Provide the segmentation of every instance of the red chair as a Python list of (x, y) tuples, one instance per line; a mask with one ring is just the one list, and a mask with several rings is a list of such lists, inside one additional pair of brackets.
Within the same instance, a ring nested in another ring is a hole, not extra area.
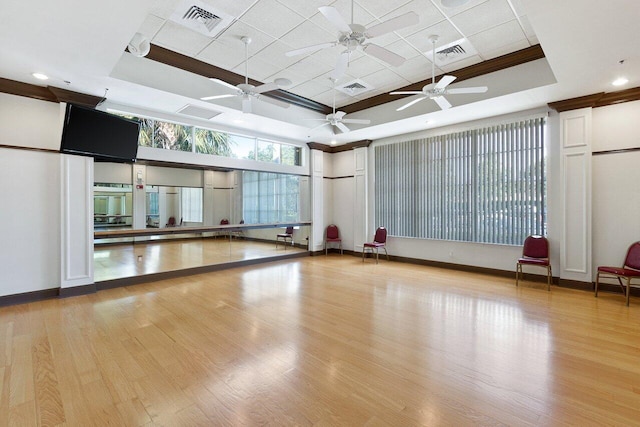
[(550, 286), (552, 279), (552, 271), (549, 256), (549, 246), (548, 241), (545, 237), (532, 235), (526, 238), (523, 247), (523, 256), (518, 259), (516, 267), (516, 286), (518, 286), (519, 277), (522, 273), (522, 265), (529, 265), (543, 267), (547, 269), (547, 280), (548, 290), (550, 290)]
[[(595, 295), (597, 298), (598, 292), (599, 281), (601, 274), (607, 277), (617, 279), (626, 296), (626, 305), (629, 306), (629, 302), (631, 282), (634, 279), (640, 279), (640, 241), (632, 244), (629, 248), (624, 262), (622, 267), (598, 266), (595, 287)], [(626, 289), (622, 282), (622, 278), (626, 279)]]
[(341, 239), (339, 236), (339, 230), (337, 226), (332, 224), (326, 228), (324, 247), (326, 256), (328, 252), (327, 249), (327, 243), (339, 243), (339, 247), (341, 255), (343, 254)]
[(169, 217), (168, 221), (165, 227), (175, 227), (176, 225), (176, 221), (175, 217), (171, 216), (172, 217)]
[(378, 227), (375, 233), (374, 240), (373, 242), (363, 243), (363, 254), (362, 258), (364, 263), (365, 249), (370, 249), (373, 255), (373, 249), (377, 250), (376, 251), (376, 265), (378, 262), (379, 248), (383, 248), (387, 257), (387, 261), (389, 258), (388, 253), (386, 249), (386, 244), (387, 230), (383, 226)]
[(292, 236), (293, 232), (293, 227), (291, 226), (292, 227), (287, 227), (284, 233), (277, 234), (276, 241), (276, 248), (277, 250), (279, 239), (283, 239), (284, 245), (285, 251), (286, 249), (287, 240), (291, 240), (291, 245), (293, 245), (293, 240)]

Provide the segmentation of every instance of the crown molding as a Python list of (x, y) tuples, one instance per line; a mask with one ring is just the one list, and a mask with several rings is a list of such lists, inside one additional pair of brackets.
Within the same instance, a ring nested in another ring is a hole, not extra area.
[(615, 104), (640, 100), (640, 87), (630, 88), (630, 89), (607, 93), (602, 92), (589, 95), (573, 98), (548, 103), (548, 106), (558, 112), (568, 111), (583, 108), (594, 108), (607, 106)]
[(334, 153), (346, 151), (353, 150), (357, 148), (368, 147), (372, 142), (372, 140), (362, 140), (353, 142), (336, 146), (332, 146), (324, 144), (313, 142), (306, 143), (310, 149), (314, 149), (329, 153)]

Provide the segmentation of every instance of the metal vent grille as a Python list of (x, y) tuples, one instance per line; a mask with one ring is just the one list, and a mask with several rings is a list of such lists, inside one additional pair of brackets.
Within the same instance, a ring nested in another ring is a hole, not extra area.
[[(436, 49), (435, 56), (436, 56), (435, 61), (438, 67), (459, 61), (463, 59), (471, 57), (477, 54), (476, 50), (467, 39), (460, 39)], [(430, 61), (433, 61), (432, 56), (432, 52), (429, 51), (424, 53)]]
[(183, 26), (209, 37), (214, 37), (225, 29), (233, 22), (234, 18), (220, 10), (213, 8), (211, 4), (206, 3), (201, 0), (183, 0), (174, 11), (170, 17), (171, 20)]
[(200, 22), (207, 28), (210, 33), (214, 28), (222, 22), (222, 18), (221, 18), (213, 13), (199, 7), (195, 5), (192, 5), (183, 16), (183, 19), (188, 20), (196, 20)]
[(337, 90), (350, 96), (354, 96), (373, 90), (374, 88), (373, 86), (359, 79), (353, 81), (345, 83), (341, 85), (336, 87), (336, 91)]

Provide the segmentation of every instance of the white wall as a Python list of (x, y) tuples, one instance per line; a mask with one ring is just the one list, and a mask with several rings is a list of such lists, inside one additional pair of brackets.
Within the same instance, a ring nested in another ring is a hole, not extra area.
[(0, 296), (60, 287), (61, 265), (61, 202), (60, 179), (60, 154), (0, 148), (0, 234), (1, 238), (0, 257), (3, 261), (0, 276)]
[[(598, 265), (621, 265), (627, 250), (631, 243), (640, 240), (640, 151), (592, 155), (593, 192), (592, 196), (593, 216), (593, 263), (594, 275)], [(637, 128), (640, 117), (640, 101), (636, 101), (593, 109), (592, 118), (593, 138), (592, 147), (594, 152), (635, 148), (640, 148), (640, 133)]]
[(6, 145), (54, 150), (59, 150), (61, 139), (65, 104), (60, 104), (0, 93), (0, 145)]

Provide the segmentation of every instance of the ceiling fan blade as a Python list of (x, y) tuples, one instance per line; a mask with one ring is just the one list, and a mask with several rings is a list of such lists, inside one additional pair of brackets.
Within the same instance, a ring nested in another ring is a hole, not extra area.
[(428, 97), (422, 96), (424, 97), (420, 97), (396, 109), (396, 111), (401, 111), (427, 98)]
[(225, 94), (223, 95), (209, 96), (200, 98), (201, 100), (206, 101), (218, 99), (233, 97), (238, 96), (235, 94)]
[(372, 38), (380, 36), (399, 29), (418, 24), (419, 22), (419, 16), (414, 12), (412, 11), (373, 26), (368, 29), (366, 29), (365, 34), (367, 37)]
[(258, 99), (261, 99), (260, 100), (282, 108), (289, 108), (290, 104), (286, 102), (267, 96), (259, 96)]
[(286, 52), (285, 55), (289, 57), (310, 53), (326, 48), (332, 47), (336, 45), (336, 42), (329, 42), (310, 46)]
[(219, 79), (215, 78), (208, 79), (216, 83), (227, 87), (234, 90), (238, 90), (236, 86)]
[(348, 66), (349, 56), (349, 51), (345, 51), (340, 54), (336, 63), (336, 66), (334, 70), (331, 75), (332, 80), (339, 80), (345, 73)]
[(328, 122), (326, 122), (322, 124), (314, 127), (310, 129), (309, 128), (309, 132), (312, 132), (316, 130), (325, 126), (330, 125), (330, 123)]
[(487, 92), (488, 88), (489, 87), (484, 86), (480, 87), (476, 87), (458, 88), (447, 89), (447, 94), (455, 94), (476, 93), (483, 93)]
[(344, 123), (363, 124), (370, 124), (371, 122), (370, 120), (366, 119), (343, 119), (342, 122)]
[(442, 110), (445, 110), (451, 108), (452, 105), (442, 96), (437, 96), (432, 98), (439, 106)]
[(337, 122), (336, 125), (340, 130), (341, 131), (344, 133), (350, 132), (350, 129), (345, 125), (341, 122)]
[(383, 61), (392, 66), (396, 67), (401, 65), (405, 62), (405, 58), (399, 55), (394, 53), (387, 49), (375, 44), (367, 44), (363, 46), (363, 50), (367, 53)]
[(351, 29), (348, 24), (340, 14), (334, 7), (328, 6), (323, 6), (318, 8), (318, 9), (325, 17), (328, 21), (332, 24), (340, 31), (346, 33), (351, 33)]
[(338, 111), (333, 114), (333, 115), (337, 120), (341, 120), (346, 114), (346, 112), (342, 111)]
[(451, 83), (456, 79), (456, 77), (451, 75), (445, 75), (440, 79), (434, 87), (434, 89), (442, 89), (449, 85)]
[(247, 95), (244, 95), (242, 101), (242, 112), (245, 113), (252, 113), (251, 97)]
[(396, 91), (388, 93), (391, 95), (416, 95), (423, 94), (423, 92), (421, 91)]
[(271, 91), (278, 89), (279, 89), (279, 85), (274, 82), (269, 82), (271, 83), (266, 83), (256, 87), (253, 90), (254, 93), (258, 94)]

